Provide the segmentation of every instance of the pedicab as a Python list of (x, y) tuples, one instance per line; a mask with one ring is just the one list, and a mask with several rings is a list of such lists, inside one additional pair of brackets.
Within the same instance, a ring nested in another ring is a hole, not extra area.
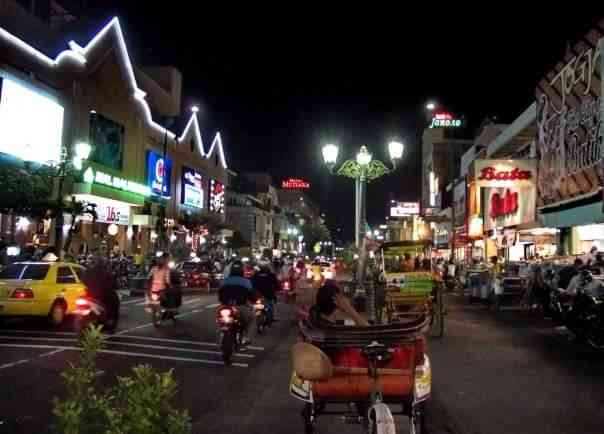
[(419, 311), (428, 310), (430, 314), (431, 333), (440, 337), (444, 336), (444, 322), (445, 310), (443, 294), (443, 280), (441, 275), (430, 267), (427, 269), (410, 271), (409, 265), (404, 263), (404, 257), (408, 254), (413, 262), (418, 255), (423, 255), (427, 258), (431, 258), (431, 241), (412, 241), (390, 242), (382, 244), (381, 249), (383, 276), (385, 286), (384, 309), (384, 316), (388, 323), (399, 321), (409, 315), (414, 316)]
[(341, 415), (346, 423), (361, 424), (367, 434), (396, 434), (396, 429), (393, 415), (403, 415), (408, 417), (409, 433), (420, 434), (425, 432), (425, 415), (424, 406), (431, 394), (431, 374), (430, 361), (426, 351), (426, 340), (424, 334), (429, 326), (429, 312), (425, 311), (414, 317), (408, 316), (402, 321), (387, 325), (374, 325), (367, 327), (356, 327), (333, 325), (322, 320), (315, 314), (298, 322), (302, 341), (294, 345), (291, 350), (293, 370), (290, 385), (290, 395), (305, 403), (302, 412), (305, 434), (314, 434), (320, 415)]

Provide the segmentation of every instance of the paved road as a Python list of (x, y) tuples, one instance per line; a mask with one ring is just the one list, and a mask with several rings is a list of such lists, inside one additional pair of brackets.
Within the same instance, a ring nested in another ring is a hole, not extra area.
[[(566, 332), (554, 330), (546, 321), (531, 319), (517, 312), (504, 312), (497, 317), (478, 306), (470, 306), (455, 297), (450, 297), (451, 303), (447, 335), (443, 340), (432, 339), (429, 347), (434, 371), (434, 394), (429, 410), (431, 433), (463, 433), (603, 433), (604, 420), (600, 405), (604, 400), (602, 356), (572, 342)], [(173, 369), (180, 386), (176, 401), (193, 415), (194, 433), (302, 433), (299, 403), (288, 396), (289, 365), (288, 350), (296, 338), (293, 324), (294, 306), (280, 305), (280, 321), (264, 336), (256, 338), (249, 350), (236, 356), (234, 367), (224, 368), (214, 342), (214, 316), (215, 296), (187, 295), (177, 324), (166, 323), (159, 330), (153, 327), (144, 313), (141, 298), (127, 297), (123, 303), (123, 316), (117, 334), (110, 339), (105, 352), (98, 357), (102, 381), (110, 383), (116, 375), (125, 375), (133, 364), (148, 363), (160, 370)], [(42, 322), (20, 321), (4, 325), (0, 330), (0, 416), (30, 416), (26, 432), (46, 433), (50, 415), (50, 398), (64, 392), (58, 374), (76, 355), (76, 342), (69, 325), (53, 330)], [(360, 427), (341, 424), (336, 418), (325, 416), (319, 420), (318, 432), (322, 434), (361, 433)], [(404, 419), (398, 419), (400, 426), (406, 425)]]

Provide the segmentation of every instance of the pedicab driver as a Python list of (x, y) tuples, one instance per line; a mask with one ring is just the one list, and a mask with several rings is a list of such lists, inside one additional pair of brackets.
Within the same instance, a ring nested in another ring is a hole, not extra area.
[(314, 310), (319, 319), (335, 324), (337, 317), (337, 312), (340, 311), (354, 321), (355, 325), (366, 327), (370, 325), (353, 307), (347, 297), (342, 294), (339, 287), (331, 281), (319, 288), (316, 297), (316, 302)]

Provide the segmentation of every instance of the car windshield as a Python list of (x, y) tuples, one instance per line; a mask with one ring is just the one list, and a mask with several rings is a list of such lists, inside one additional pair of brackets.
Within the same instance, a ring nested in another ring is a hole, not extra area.
[(0, 271), (0, 279), (19, 279), (44, 280), (51, 265), (48, 264), (14, 264)]

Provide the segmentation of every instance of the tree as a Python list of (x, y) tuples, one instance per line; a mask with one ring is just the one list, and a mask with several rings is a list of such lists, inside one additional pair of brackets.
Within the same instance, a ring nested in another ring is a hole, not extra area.
[(312, 248), (317, 242), (329, 240), (332, 237), (329, 230), (323, 223), (308, 221), (301, 227), (302, 234), (307, 247)]
[(71, 216), (71, 221), (70, 225), (64, 245), (64, 251), (68, 253), (73, 238), (73, 234), (77, 231), (77, 218), (81, 216), (88, 215), (92, 217), (94, 223), (97, 217), (96, 208), (96, 204), (92, 204), (75, 200), (75, 197), (72, 197), (71, 202), (65, 207), (64, 211), (69, 213)]

